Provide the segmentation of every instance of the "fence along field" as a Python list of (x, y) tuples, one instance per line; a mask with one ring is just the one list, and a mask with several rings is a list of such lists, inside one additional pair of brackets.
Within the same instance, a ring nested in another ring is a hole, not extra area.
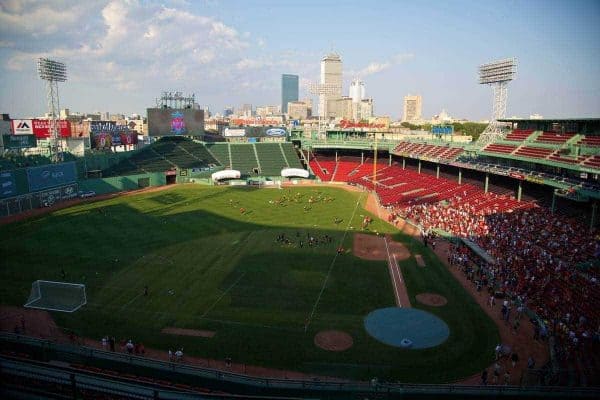
[[(367, 335), (362, 320), (374, 309), (395, 306), (394, 291), (385, 261), (362, 260), (352, 255), (353, 235), (367, 214), (374, 220), (367, 232), (393, 232), (393, 228), (364, 210), (365, 194), (329, 188), (256, 189), (179, 186), (170, 189), (78, 205), (42, 217), (4, 226), (0, 234), (0, 250), (7, 260), (0, 276), (6, 284), (0, 288), (2, 303), (23, 306), (29, 295), (32, 283), (37, 280), (62, 281), (61, 268), (67, 273), (64, 281), (86, 284), (87, 304), (73, 314), (52, 313), (58, 324), (86, 337), (99, 338), (106, 335), (143, 342), (145, 346), (166, 350), (184, 346), (185, 354), (218, 359), (229, 357), (235, 362), (360, 379), (380, 378), (410, 382), (449, 382), (478, 372), (490, 362), (499, 335), (494, 325), (440, 263), (418, 243), (398, 233), (393, 236), (404, 243), (412, 254), (423, 254), (428, 268), (418, 268), (413, 257), (399, 263), (413, 304), (442, 318), (451, 329), (450, 338), (439, 347), (423, 350), (406, 350), (386, 346)], [(352, 337), (353, 346), (342, 352), (328, 352), (314, 345), (315, 334), (328, 330), (343, 331)], [(445, 307), (426, 307), (413, 300), (415, 295), (426, 292), (440, 293), (449, 301)], [(215, 333), (212, 337), (177, 336), (161, 332), (166, 328), (181, 328)], [(323, 238), (332, 237), (317, 246), (308, 246), (309, 236)], [(281, 234), (291, 243), (276, 241)], [(338, 256), (338, 247), (345, 249)]]

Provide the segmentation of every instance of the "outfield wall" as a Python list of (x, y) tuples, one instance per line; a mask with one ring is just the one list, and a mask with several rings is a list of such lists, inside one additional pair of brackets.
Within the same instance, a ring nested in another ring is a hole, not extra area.
[(164, 173), (151, 173), (136, 175), (91, 179), (85, 179), (38, 191), (29, 192), (26, 169), (14, 171), (7, 179), (12, 178), (11, 184), (17, 186), (17, 195), (5, 198), (0, 198), (0, 218), (19, 214), (30, 210), (54, 205), (78, 197), (78, 191), (93, 191), (97, 195), (142, 189), (142, 188), (166, 185), (166, 177)]
[(78, 182), (79, 186), (79, 190), (86, 191), (93, 191), (97, 194), (102, 194), (141, 189), (146, 187), (150, 187), (166, 185), (166, 178), (164, 173), (161, 172), (157, 173), (149, 173), (145, 174), (91, 179), (81, 180)]

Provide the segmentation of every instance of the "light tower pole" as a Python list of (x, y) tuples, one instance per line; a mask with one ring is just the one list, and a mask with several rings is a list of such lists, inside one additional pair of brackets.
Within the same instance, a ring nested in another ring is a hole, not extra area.
[(513, 80), (516, 74), (516, 58), (511, 58), (480, 65), (479, 70), (479, 84), (488, 84), (492, 87), (493, 93), (493, 109), (492, 118), (489, 124), (479, 138), (478, 143), (483, 146), (494, 141), (503, 138), (503, 125), (497, 120), (505, 118), (507, 105), (508, 92), (507, 87), (509, 82)]
[(48, 121), (49, 123), (50, 149), (51, 157), (54, 162), (62, 162), (62, 147), (60, 141), (59, 128), (58, 124), (59, 119), (60, 107), (58, 89), (58, 82), (63, 82), (67, 81), (66, 64), (45, 58), (38, 58), (38, 70), (40, 78), (47, 82), (47, 104), (50, 117)]

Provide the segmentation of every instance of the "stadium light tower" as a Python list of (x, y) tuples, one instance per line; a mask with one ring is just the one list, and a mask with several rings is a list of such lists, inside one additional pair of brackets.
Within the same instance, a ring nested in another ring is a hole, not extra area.
[(480, 65), (479, 70), (479, 84), (488, 84), (492, 86), (493, 94), (493, 114), (489, 124), (479, 138), (477, 142), (483, 146), (503, 137), (503, 126), (497, 120), (505, 118), (506, 113), (508, 92), (507, 89), (508, 83), (513, 80), (516, 74), (516, 57), (492, 62), (487, 64)]
[(67, 81), (66, 64), (45, 58), (38, 58), (38, 70), (40, 78), (47, 82), (47, 97), (48, 109), (50, 117), (49, 122), (50, 146), (51, 156), (54, 162), (62, 162), (62, 147), (59, 138), (59, 128), (58, 124), (60, 108), (58, 89), (58, 82), (63, 82)]
[(326, 96), (328, 95), (335, 94), (338, 87), (334, 84), (315, 83), (311, 83), (308, 85), (308, 89), (311, 94), (319, 96), (319, 122), (318, 133), (321, 134), (322, 132), (322, 126), (321, 121), (324, 113), (327, 113), (327, 105)]

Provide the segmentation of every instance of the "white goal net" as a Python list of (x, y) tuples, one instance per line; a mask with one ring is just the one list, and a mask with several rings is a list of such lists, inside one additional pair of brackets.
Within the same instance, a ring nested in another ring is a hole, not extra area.
[(67, 312), (75, 312), (87, 302), (85, 289), (85, 285), (72, 283), (38, 280), (33, 282), (30, 296), (24, 306), (30, 308), (34, 308), (52, 311)]

